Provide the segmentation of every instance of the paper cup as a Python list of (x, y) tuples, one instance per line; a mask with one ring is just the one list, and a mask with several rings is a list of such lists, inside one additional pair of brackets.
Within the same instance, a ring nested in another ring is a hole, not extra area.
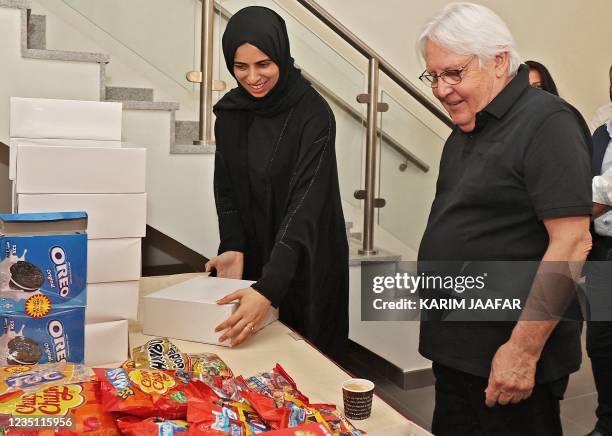
[(359, 379), (355, 378), (344, 381), (342, 385), (344, 405), (344, 413), (347, 418), (355, 420), (361, 420), (366, 419), (370, 416), (371, 412), (373, 394), (375, 385), (371, 381), (364, 379)]

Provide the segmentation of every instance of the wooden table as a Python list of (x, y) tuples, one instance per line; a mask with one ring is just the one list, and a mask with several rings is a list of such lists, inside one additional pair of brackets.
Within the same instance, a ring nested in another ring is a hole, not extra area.
[[(267, 326), (236, 348), (232, 348), (179, 340), (172, 340), (185, 353), (214, 352), (224, 360), (236, 375), (250, 376), (260, 372), (270, 372), (277, 362), (291, 375), (300, 390), (313, 402), (332, 403), (342, 410), (342, 382), (351, 376), (286, 326), (278, 321)], [(370, 434), (426, 436), (431, 434), (409, 420), (375, 395), (373, 401), (372, 416), (366, 420), (354, 421), (354, 425)], [(182, 274), (170, 276), (150, 277), (141, 279), (140, 291), (141, 297), (147, 294), (199, 275), (197, 274)], [(142, 334), (139, 324), (135, 322), (130, 328), (130, 348), (138, 347), (154, 337)]]

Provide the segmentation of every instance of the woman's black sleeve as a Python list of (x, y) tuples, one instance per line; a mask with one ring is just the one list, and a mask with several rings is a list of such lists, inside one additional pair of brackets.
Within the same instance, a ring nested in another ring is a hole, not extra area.
[(234, 194), (231, 181), (225, 160), (221, 151), (217, 150), (215, 154), (214, 183), (214, 195), (218, 218), (220, 238), (219, 254), (229, 251), (235, 251), (244, 252), (246, 244), (245, 234), (236, 200)]

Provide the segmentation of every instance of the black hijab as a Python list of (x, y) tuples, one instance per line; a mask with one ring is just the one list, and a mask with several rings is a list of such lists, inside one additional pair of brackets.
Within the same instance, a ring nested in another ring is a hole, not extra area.
[[(223, 117), (224, 112), (244, 112), (261, 116), (274, 116), (283, 112), (295, 105), (309, 88), (310, 84), (303, 78), (299, 69), (294, 66), (294, 60), (291, 56), (288, 34), (284, 20), (274, 11), (265, 7), (251, 6), (242, 9), (231, 17), (222, 38), (222, 47), (227, 68), (234, 78), (233, 66), (236, 50), (244, 43), (252, 44), (267, 55), (279, 68), (279, 80), (271, 91), (263, 97), (259, 98), (253, 96), (238, 83), (237, 87), (229, 91), (213, 108), (217, 118)], [(231, 132), (220, 131), (221, 135)]]

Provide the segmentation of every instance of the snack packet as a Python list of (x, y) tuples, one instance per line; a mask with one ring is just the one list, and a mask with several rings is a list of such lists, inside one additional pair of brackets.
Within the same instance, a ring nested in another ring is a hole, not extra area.
[(143, 419), (130, 416), (126, 416), (121, 418), (117, 419), (117, 425), (121, 432), (125, 436), (150, 436), (155, 435), (174, 436), (178, 435), (185, 436), (188, 434), (188, 429), (189, 425), (186, 421), (180, 420), (166, 420), (154, 417)]
[(297, 427), (285, 429), (271, 431), (265, 434), (268, 436), (332, 436), (332, 433), (324, 426), (321, 424), (311, 423), (309, 424), (301, 425)]
[(200, 353), (198, 354), (187, 354), (190, 362), (190, 367), (189, 371), (192, 373), (216, 377), (229, 378), (233, 377), (233, 373), (227, 365), (217, 354), (211, 353)]
[(296, 427), (310, 423), (317, 423), (322, 425), (329, 430), (331, 429), (318, 410), (317, 410), (304, 403), (300, 400), (292, 397), (288, 394), (278, 390), (275, 390), (272, 397), (250, 391), (242, 392), (242, 396), (248, 401), (257, 412), (272, 428), (279, 429)]
[(48, 364), (13, 366), (0, 367), (0, 401), (5, 401), (11, 398), (19, 397), (24, 393), (36, 392), (43, 387), (84, 382), (93, 380), (93, 374), (90, 369), (82, 365), (62, 362)]
[(280, 391), (308, 405), (309, 401), (308, 398), (300, 392), (292, 378), (288, 375), (284, 369), (277, 363), (272, 372), (270, 373), (260, 373), (245, 380), (246, 384), (250, 390), (272, 397), (279, 394), (274, 394), (275, 391)]
[(101, 401), (106, 412), (121, 412), (140, 417), (156, 417), (168, 419), (183, 419), (187, 412), (187, 399), (184, 393), (185, 386), (191, 381), (188, 374), (178, 371), (163, 371), (152, 369), (132, 369), (119, 368), (115, 369), (96, 369), (95, 371), (101, 383)]
[(366, 434), (365, 432), (354, 427), (346, 417), (339, 411), (337, 409), (335, 405), (327, 404), (312, 404), (309, 406), (318, 411), (326, 422), (333, 433), (334, 436), (361, 436)]
[(132, 357), (135, 368), (151, 368), (163, 370), (188, 370), (188, 360), (185, 354), (179, 351), (177, 347), (168, 338), (157, 338), (147, 342), (143, 345), (132, 350)]
[[(36, 392), (24, 394), (20, 397), (0, 403), (0, 418), (6, 430), (4, 434), (8, 436), (36, 435), (41, 436), (68, 436), (84, 434), (90, 436), (119, 436), (120, 433), (115, 424), (115, 419), (111, 414), (105, 413), (97, 400), (99, 384), (94, 382), (48, 386), (43, 388)], [(28, 423), (28, 417), (35, 424), (39, 424), (45, 427), (38, 429), (33, 428), (27, 429), (22, 424)]]
[(134, 348), (132, 352), (133, 362), (128, 361), (124, 363), (124, 367), (129, 368), (151, 368), (163, 370), (184, 370), (199, 376), (222, 377), (226, 378), (233, 377), (232, 371), (218, 355), (213, 353), (207, 353), (191, 354), (183, 353), (168, 338), (156, 338), (139, 347)]
[(270, 430), (270, 428), (247, 402), (227, 401), (220, 399), (211, 387), (199, 381), (193, 381), (185, 390), (188, 400), (187, 421), (198, 424), (197, 431), (201, 432), (205, 430), (225, 431), (231, 434), (251, 435)]

